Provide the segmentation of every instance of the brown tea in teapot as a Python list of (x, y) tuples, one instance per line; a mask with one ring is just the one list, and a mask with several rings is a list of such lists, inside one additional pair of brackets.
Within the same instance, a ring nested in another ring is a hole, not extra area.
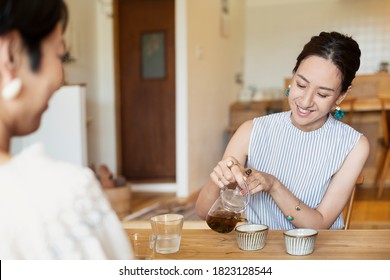
[(238, 222), (242, 222), (247, 220), (246, 219), (241, 217), (241, 214), (237, 213), (233, 213), (228, 211), (221, 210), (217, 210), (208, 214), (206, 218), (206, 221), (209, 227), (215, 231), (219, 232), (220, 233), (228, 233), (232, 231), (235, 227)]

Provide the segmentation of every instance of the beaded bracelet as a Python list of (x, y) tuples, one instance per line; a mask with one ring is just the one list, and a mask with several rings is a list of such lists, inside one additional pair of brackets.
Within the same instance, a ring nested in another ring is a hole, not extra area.
[[(300, 199), (298, 205), (295, 206), (295, 210), (297, 211), (301, 211), (301, 206), (300, 208), (301, 203)], [(286, 219), (289, 221), (293, 221), (294, 219), (294, 217), (290, 215), (286, 216)]]

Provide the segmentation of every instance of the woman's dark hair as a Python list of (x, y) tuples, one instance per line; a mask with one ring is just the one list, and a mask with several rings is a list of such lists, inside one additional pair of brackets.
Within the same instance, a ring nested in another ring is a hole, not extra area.
[(345, 92), (351, 84), (360, 65), (360, 60), (361, 52), (358, 43), (350, 37), (336, 32), (322, 32), (317, 36), (313, 36), (309, 42), (304, 47), (302, 51), (297, 58), (297, 62), (293, 70), (294, 74), (302, 61), (309, 56), (318, 56), (332, 61), (340, 71), (342, 74), (342, 88), (341, 92)]
[(42, 40), (50, 34), (54, 29), (57, 23), (61, 22), (63, 26), (64, 31), (66, 27), (68, 18), (68, 13), (66, 5), (63, 0), (0, 0), (0, 36), (1, 36), (16, 29), (20, 34), (29, 56), (31, 69), (34, 71), (38, 70), (40, 66), (41, 56), (41, 50), (40, 48)]

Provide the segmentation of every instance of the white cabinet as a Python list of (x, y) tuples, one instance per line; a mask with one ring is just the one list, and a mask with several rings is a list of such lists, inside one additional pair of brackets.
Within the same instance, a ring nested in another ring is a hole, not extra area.
[(11, 152), (14, 154), (36, 142), (42, 142), (47, 153), (54, 158), (72, 163), (81, 166), (87, 166), (87, 135), (86, 131), (87, 127), (86, 118), (86, 93), (85, 86), (81, 85), (64, 86), (56, 92), (50, 101), (48, 110), (44, 114), (42, 118), (40, 128), (35, 132), (27, 136), (14, 138), (11, 143)]

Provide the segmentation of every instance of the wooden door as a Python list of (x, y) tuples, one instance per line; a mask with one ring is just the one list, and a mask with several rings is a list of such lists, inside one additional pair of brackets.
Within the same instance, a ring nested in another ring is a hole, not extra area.
[(129, 181), (175, 182), (175, 57), (174, 16), (174, 0), (118, 0), (118, 9), (119, 71), (120, 100), (121, 160), (122, 173)]

